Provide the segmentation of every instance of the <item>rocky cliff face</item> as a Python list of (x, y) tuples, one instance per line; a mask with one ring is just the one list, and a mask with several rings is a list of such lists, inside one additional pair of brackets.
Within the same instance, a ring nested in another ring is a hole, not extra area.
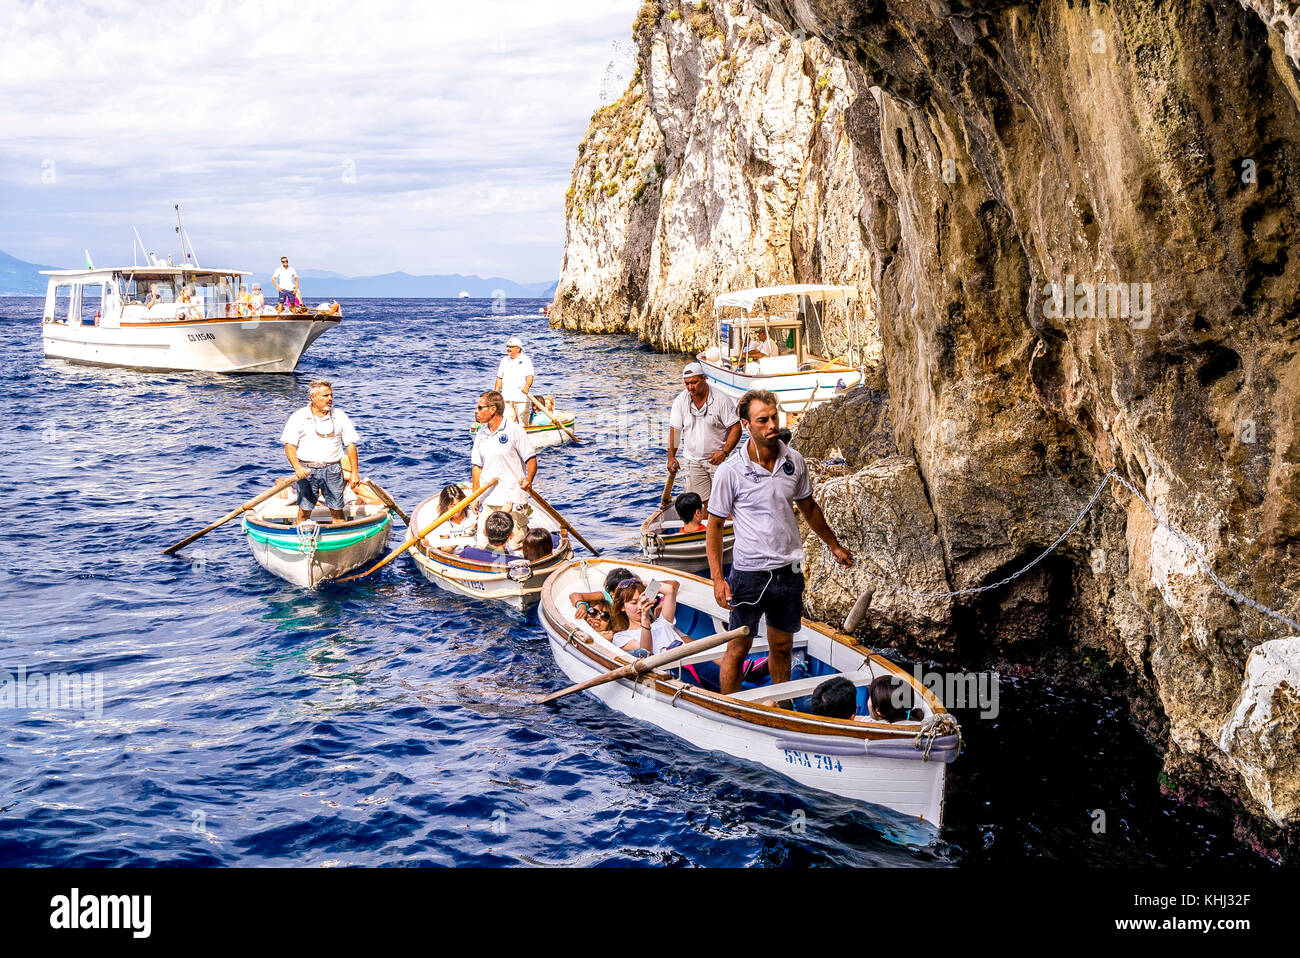
[[(975, 664), (997, 656), (1033, 662), (1062, 649), (1099, 651), (1119, 668), (1107, 676), (1153, 707), (1147, 727), (1166, 744), (1170, 770), (1193, 770), (1293, 836), (1300, 821), (1300, 736), (1296, 724), (1300, 654), (1293, 628), (1252, 608), (1242, 595), (1295, 619), (1300, 615), (1300, 262), (1292, 264), (1300, 120), (1295, 3), (934, 2), (930, 0), (765, 0), (701, 10), (664, 1), (640, 13), (639, 124), (659, 129), (654, 156), (664, 169), (640, 212), (620, 195), (610, 197), (611, 232), (571, 222), (556, 317), (571, 328), (631, 328), (662, 347), (696, 345), (711, 295), (724, 288), (784, 281), (852, 282), (863, 288), (881, 355), (876, 382), (814, 412), (800, 428), (806, 456), (845, 460), (823, 476), (818, 498), (861, 564), (852, 573), (829, 568), (811, 540), (812, 614), (837, 622), (868, 583), (878, 588), (866, 627), (874, 639)], [(1134, 493), (1111, 480), (1089, 516), (1054, 554), (1005, 587), (957, 599), (919, 599), (888, 583), (932, 593), (990, 584), (1028, 563), (1071, 524), (1112, 467), (1150, 502), (1156, 516), (1198, 543), (1207, 564), (1238, 597), (1226, 595)]]

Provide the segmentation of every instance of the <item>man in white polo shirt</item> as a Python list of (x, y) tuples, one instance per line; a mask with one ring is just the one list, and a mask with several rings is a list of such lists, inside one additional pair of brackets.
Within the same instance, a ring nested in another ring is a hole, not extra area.
[(481, 534), (488, 515), (495, 511), (511, 512), (518, 530), (521, 521), (512, 514), (527, 502), (527, 492), (536, 476), (537, 464), (536, 453), (522, 426), (505, 418), (505, 402), (500, 392), (494, 391), (483, 392), (477, 401), (475, 417), (480, 426), (475, 433), (471, 459), (473, 488), (477, 488), (494, 479), (498, 479), (498, 485), (481, 500), (487, 508), (480, 510), (479, 530)]
[(530, 358), (523, 353), (521, 340), (517, 337), (511, 337), (507, 343), (507, 356), (500, 361), (494, 387), (494, 390), (501, 393), (506, 404), (506, 414), (510, 421), (524, 425), (528, 424), (531, 404), (528, 397), (534, 378), (534, 368)]
[[(729, 642), (721, 664), (720, 688), (724, 695), (740, 690), (742, 670), (760, 620), (766, 615), (770, 678), (774, 685), (789, 680), (794, 633), (800, 626), (804, 585), (800, 529), (790, 504), (795, 505), (816, 534), (826, 543), (840, 564), (852, 568), (854, 556), (840, 545), (813, 496), (813, 489), (802, 455), (779, 440), (779, 412), (775, 395), (768, 390), (750, 390), (741, 398), (738, 409), (751, 437), (739, 453), (718, 466), (713, 485), (706, 544), (715, 597), (720, 605), (731, 610), (728, 628), (749, 627), (749, 636)], [(734, 527), (733, 567), (729, 580), (722, 576), (723, 527), (729, 515)]]
[[(343, 521), (344, 485), (355, 488), (360, 477), (356, 447), (358, 437), (349, 416), (333, 407), (332, 385), (327, 380), (315, 380), (309, 386), (310, 404), (294, 412), (288, 419), (281, 436), (287, 458), (298, 477), (298, 523), (306, 521), (322, 494), (334, 521)], [(345, 480), (341, 464), (345, 448), (350, 468), (350, 476)]]
[[(727, 395), (710, 387), (700, 364), (692, 362), (683, 369), (684, 390), (676, 397), (671, 408), (668, 447), (668, 471), (674, 474), (685, 464), (685, 491), (698, 493), (706, 506), (711, 493), (714, 471), (726, 460), (741, 438), (741, 427), (735, 404)], [(680, 440), (682, 448), (680, 462), (677, 454)]]

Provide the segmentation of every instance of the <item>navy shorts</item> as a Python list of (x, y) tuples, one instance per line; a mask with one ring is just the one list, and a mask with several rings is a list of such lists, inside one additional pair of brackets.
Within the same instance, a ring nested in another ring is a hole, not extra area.
[(309, 510), (313, 508), (323, 492), (326, 506), (332, 510), (342, 510), (344, 506), (344, 494), (345, 484), (341, 464), (333, 463), (321, 467), (311, 468), (308, 478), (299, 480), (296, 486), (298, 493), (298, 505), (300, 509)]
[(728, 579), (732, 597), (728, 628), (733, 629), (746, 625), (752, 638), (756, 633), (759, 620), (766, 615), (768, 627), (791, 633), (797, 632), (801, 626), (804, 576), (786, 566), (774, 570), (758, 572), (750, 572), (733, 569)]
[(279, 303), (284, 304), (287, 300), (292, 305), (296, 303), (296, 297), (292, 289), (279, 289)]

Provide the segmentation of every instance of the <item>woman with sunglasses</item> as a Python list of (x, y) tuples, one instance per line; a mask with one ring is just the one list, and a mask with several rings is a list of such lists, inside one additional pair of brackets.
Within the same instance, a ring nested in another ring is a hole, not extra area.
[(611, 626), (615, 631), (611, 641), (620, 648), (638, 655), (656, 654), (690, 640), (674, 627), (678, 591), (681, 584), (670, 579), (661, 583), (662, 592), (652, 596), (645, 593), (645, 586), (640, 579), (634, 577), (621, 581), (615, 589), (611, 613)]

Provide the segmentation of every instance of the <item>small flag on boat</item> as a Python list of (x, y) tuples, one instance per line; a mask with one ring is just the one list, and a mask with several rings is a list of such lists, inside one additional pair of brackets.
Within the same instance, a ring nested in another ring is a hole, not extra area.
[(89, 269), (94, 269), (93, 263), (89, 254), (88, 249), (84, 249), (85, 256), (86, 262), (86, 267)]

